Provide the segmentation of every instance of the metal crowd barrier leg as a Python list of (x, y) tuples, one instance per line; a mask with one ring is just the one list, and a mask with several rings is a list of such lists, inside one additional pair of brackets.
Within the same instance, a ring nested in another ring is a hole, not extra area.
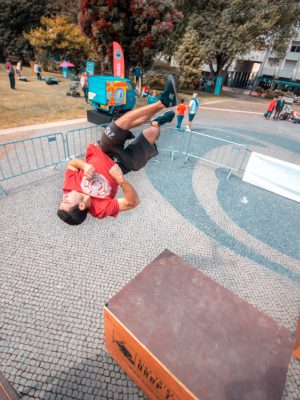
[(4, 193), (2, 194), (7, 195), (7, 193), (2, 186), (1, 184), (0, 186), (0, 193)]
[[(168, 152), (170, 155), (171, 160), (174, 161), (175, 157), (175, 154), (180, 154), (182, 150), (183, 145), (185, 136), (185, 132), (184, 130), (180, 130), (171, 126), (165, 125), (161, 130), (161, 134), (159, 139), (157, 143), (158, 145), (159, 152)], [(163, 141), (166, 141), (167, 139), (167, 144), (163, 144)]]

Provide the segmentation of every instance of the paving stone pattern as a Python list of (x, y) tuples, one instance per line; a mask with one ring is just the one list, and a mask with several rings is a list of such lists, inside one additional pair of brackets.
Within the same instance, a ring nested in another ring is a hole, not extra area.
[[(144, 395), (104, 350), (102, 306), (166, 247), (194, 265), (200, 270), (293, 332), (296, 326), (300, 303), (299, 266), (296, 223), (299, 218), (299, 204), (284, 199), (274, 200), (274, 194), (265, 192), (260, 196), (268, 205), (272, 204), (272, 215), (276, 220), (282, 217), (282, 209), (287, 208), (286, 221), (280, 234), (281, 240), (293, 243), (287, 251), (279, 245), (274, 228), (278, 231), (278, 224), (272, 222), (260, 229), (261, 216), (244, 213), (250, 221), (241, 221), (241, 211), (237, 208), (244, 194), (243, 183), (235, 176), (226, 188), (226, 173), (221, 169), (200, 161), (183, 166), (182, 159), (177, 154), (172, 162), (167, 152), (162, 152), (156, 161), (151, 161), (144, 170), (130, 174), (130, 180), (137, 189), (141, 198), (141, 205), (136, 209), (122, 214), (116, 219), (97, 220), (90, 217), (80, 227), (68, 227), (54, 215), (61, 197), (62, 169), (41, 171), (4, 182), (9, 195), (0, 197), (1, 230), (0, 297), (0, 368), (24, 399), (54, 400), (67, 399), (144, 399)], [(299, 163), (300, 158), (297, 146), (300, 136), (299, 127), (286, 122), (260, 121), (258, 116), (247, 115), (230, 118), (227, 114), (215, 116), (211, 111), (202, 111), (196, 119), (194, 126), (224, 138), (235, 140), (265, 154)], [(300, 363), (291, 359), (283, 400), (300, 400)], [(248, 198), (259, 189), (247, 187)], [(209, 147), (201, 150), (204, 155), (213, 150)], [(269, 235), (274, 236), (274, 240), (266, 240)], [(169, 146), (162, 141), (161, 146)]]

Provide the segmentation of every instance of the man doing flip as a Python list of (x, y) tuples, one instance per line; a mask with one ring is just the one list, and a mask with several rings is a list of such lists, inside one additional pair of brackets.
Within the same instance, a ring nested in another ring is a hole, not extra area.
[[(57, 212), (58, 216), (65, 222), (71, 225), (80, 225), (86, 218), (88, 213), (94, 217), (102, 219), (108, 216), (117, 217), (120, 211), (126, 211), (135, 207), (140, 203), (139, 197), (135, 189), (123, 176), (131, 171), (137, 171), (144, 167), (149, 160), (158, 154), (157, 148), (155, 143), (160, 136), (160, 126), (171, 121), (176, 116), (174, 112), (170, 110), (151, 120), (155, 114), (165, 108), (177, 105), (176, 91), (174, 78), (169, 74), (165, 87), (158, 102), (130, 111), (115, 121), (111, 122), (105, 129), (99, 142), (88, 145), (86, 152), (86, 162), (76, 158), (69, 161), (65, 174), (62, 201)], [(152, 124), (147, 128), (134, 140), (128, 146), (124, 148), (126, 140), (135, 138), (130, 130), (150, 120)], [(124, 197), (115, 199), (119, 185), (124, 193)]]

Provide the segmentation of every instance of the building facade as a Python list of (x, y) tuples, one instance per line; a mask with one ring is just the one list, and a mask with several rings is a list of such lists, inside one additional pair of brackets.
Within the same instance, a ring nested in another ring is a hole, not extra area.
[[(275, 55), (268, 51), (254, 51), (234, 61), (229, 68), (224, 80), (224, 84), (229, 86), (243, 88), (252, 87), (258, 85), (266, 88), (287, 90), (300, 94), (300, 29), (298, 29), (298, 35), (290, 41), (285, 57), (279, 61), (275, 58)], [(210, 71), (208, 65), (203, 68), (205, 75), (209, 75)]]

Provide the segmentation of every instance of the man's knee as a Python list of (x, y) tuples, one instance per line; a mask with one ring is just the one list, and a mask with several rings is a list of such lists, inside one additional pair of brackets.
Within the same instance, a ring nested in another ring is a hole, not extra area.
[(160, 132), (160, 127), (157, 125), (151, 125), (151, 126), (144, 130), (143, 133), (144, 136), (150, 144), (154, 144), (157, 140), (159, 138)]

